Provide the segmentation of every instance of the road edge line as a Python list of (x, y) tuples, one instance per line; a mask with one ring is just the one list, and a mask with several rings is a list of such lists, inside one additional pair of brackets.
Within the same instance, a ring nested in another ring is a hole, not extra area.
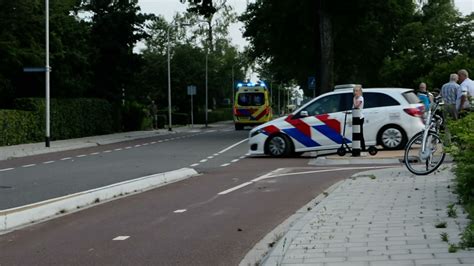
[(102, 187), (47, 200), (22, 206), (4, 210), (0, 210), (0, 235), (10, 231), (41, 222), (67, 214), (82, 210), (92, 206), (146, 191), (189, 178), (198, 175), (197, 171), (191, 168), (182, 168), (177, 170), (155, 174), (121, 182)]

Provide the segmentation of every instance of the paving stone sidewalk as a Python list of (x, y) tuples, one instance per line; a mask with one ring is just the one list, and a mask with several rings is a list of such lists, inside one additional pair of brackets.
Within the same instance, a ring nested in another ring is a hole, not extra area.
[[(457, 218), (448, 217), (448, 205), (458, 203), (457, 197), (453, 192), (454, 187), (453, 180), (454, 176), (451, 171), (450, 166), (445, 164), (439, 172), (426, 176), (414, 176), (402, 167), (365, 172), (343, 182), (323, 200), (294, 223), (289, 230), (278, 242), (264, 261), (263, 265), (322, 265), (326, 266), (345, 265), (365, 265), (369, 266), (386, 265), (474, 265), (474, 250), (459, 250), (453, 254), (449, 252), (450, 245), (459, 243), (461, 233), (469, 221), (461, 206), (455, 205)], [(448, 242), (442, 240), (442, 234), (447, 234)], [(446, 228), (436, 228), (444, 223), (446, 223)]]

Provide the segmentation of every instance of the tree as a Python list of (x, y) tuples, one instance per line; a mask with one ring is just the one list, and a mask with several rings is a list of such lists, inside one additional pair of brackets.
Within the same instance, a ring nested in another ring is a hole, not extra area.
[(140, 9), (138, 5), (138, 0), (91, 0), (89, 3), (84, 5), (84, 9), (93, 13), (92, 21), (90, 45), (94, 49), (92, 55), (93, 60), (92, 64), (92, 68), (94, 75), (93, 82), (94, 86), (89, 95), (116, 101), (120, 99), (122, 94), (122, 90), (126, 90), (129, 85), (134, 73), (134, 69), (140, 68), (140, 60), (138, 55), (133, 53), (133, 49), (136, 43), (147, 36), (145, 29), (145, 22), (152, 16), (139, 13)]

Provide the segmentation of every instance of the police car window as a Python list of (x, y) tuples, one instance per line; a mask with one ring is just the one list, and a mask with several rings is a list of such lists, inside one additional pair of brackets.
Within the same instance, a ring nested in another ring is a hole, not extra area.
[(364, 101), (364, 109), (379, 107), (394, 106), (400, 105), (400, 103), (389, 95), (382, 93), (369, 92), (365, 92), (363, 93)]
[(305, 108), (304, 110), (307, 111), (309, 116), (319, 115), (321, 114), (332, 113), (340, 111), (341, 94), (335, 94), (333, 95), (329, 95), (325, 97), (319, 99), (314, 102)]

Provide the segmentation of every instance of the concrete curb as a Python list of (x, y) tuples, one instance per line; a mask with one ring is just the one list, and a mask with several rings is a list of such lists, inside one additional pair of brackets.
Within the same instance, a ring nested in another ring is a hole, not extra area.
[[(316, 206), (345, 181), (346, 180), (341, 180), (331, 186), (323, 192), (306, 204), (274, 229), (258, 242), (246, 255), (239, 264), (240, 266), (261, 265), (268, 262), (269, 258), (273, 258), (279, 254), (282, 256), (295, 236), (298, 231), (305, 225), (308, 220), (303, 218)], [(269, 246), (274, 245), (273, 248)]]
[(147, 176), (114, 184), (103, 187), (76, 193), (40, 202), (18, 207), (0, 211), (0, 234), (5, 233), (10, 230), (22, 227), (56, 217), (64, 214), (69, 213), (114, 199), (152, 189), (185, 179), (199, 174), (194, 169), (188, 168), (183, 168), (176, 170)]

